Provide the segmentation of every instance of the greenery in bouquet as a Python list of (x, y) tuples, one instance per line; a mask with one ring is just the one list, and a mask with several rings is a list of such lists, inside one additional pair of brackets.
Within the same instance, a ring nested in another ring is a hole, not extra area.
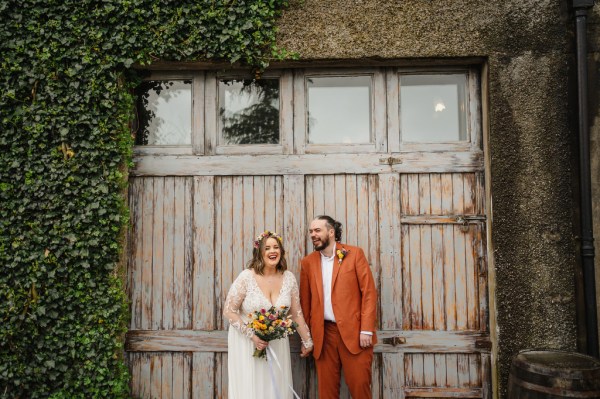
[[(283, 306), (276, 308), (273, 306), (268, 309), (261, 309), (248, 315), (251, 319), (246, 325), (253, 330), (255, 335), (265, 341), (270, 341), (287, 337), (296, 331), (297, 323), (291, 320), (291, 316), (288, 315), (289, 307)], [(266, 359), (266, 350), (255, 349), (253, 356)]]

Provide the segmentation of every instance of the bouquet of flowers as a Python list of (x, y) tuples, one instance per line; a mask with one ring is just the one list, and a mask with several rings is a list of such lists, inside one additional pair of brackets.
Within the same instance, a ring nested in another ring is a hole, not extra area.
[[(298, 324), (291, 320), (291, 316), (288, 315), (289, 307), (283, 305), (277, 309), (273, 306), (267, 310), (261, 309), (249, 315), (251, 319), (247, 324), (247, 327), (251, 328), (256, 336), (265, 341), (270, 341), (286, 337), (293, 334)], [(253, 356), (266, 359), (266, 350), (255, 349)]]

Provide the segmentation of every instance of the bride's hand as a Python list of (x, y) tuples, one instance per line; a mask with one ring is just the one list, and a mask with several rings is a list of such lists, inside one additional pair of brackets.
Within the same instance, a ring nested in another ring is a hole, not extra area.
[(265, 349), (268, 345), (268, 342), (260, 339), (260, 338), (255, 335), (251, 338), (254, 343), (255, 347), (260, 350), (261, 350)]

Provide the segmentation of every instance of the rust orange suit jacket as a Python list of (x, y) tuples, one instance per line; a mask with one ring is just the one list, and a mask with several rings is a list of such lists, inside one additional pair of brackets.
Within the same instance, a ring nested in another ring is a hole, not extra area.
[[(373, 345), (378, 341), (375, 334), (376, 328), (376, 314), (377, 294), (372, 274), (367, 260), (361, 248), (340, 243), (336, 243), (336, 251), (342, 247), (348, 251), (340, 264), (336, 255), (333, 265), (332, 284), (332, 305), (338, 329), (345, 345), (351, 353), (356, 354), (362, 350), (359, 344), (360, 331), (373, 331)], [(314, 343), (313, 357), (319, 358), (323, 347), (324, 323), (324, 299), (321, 260), (321, 255), (319, 251), (315, 251), (301, 260), (300, 295), (301, 307), (306, 321), (309, 326)]]

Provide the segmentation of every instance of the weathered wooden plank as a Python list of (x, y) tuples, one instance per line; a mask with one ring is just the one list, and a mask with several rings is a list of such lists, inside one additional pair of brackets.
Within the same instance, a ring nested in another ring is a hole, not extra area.
[(308, 143), (307, 137), (308, 133), (306, 123), (306, 112), (305, 89), (305, 82), (303, 70), (297, 69), (294, 70), (293, 87), (293, 113), (294, 117), (293, 124), (294, 133), (295, 137), (293, 146), (295, 154), (304, 154), (307, 141)]
[(419, 174), (418, 177), (419, 185), (418, 189), (419, 213), (421, 215), (431, 215), (431, 189), (430, 174)]
[[(365, 221), (369, 215), (364, 211), (368, 208), (358, 208), (358, 198), (359, 194), (357, 191), (357, 178), (361, 178), (354, 175), (346, 175), (345, 180), (346, 194), (345, 192), (346, 205), (345, 241), (353, 245), (358, 245), (364, 248), (368, 248), (358, 241), (358, 226), (361, 225), (358, 220), (362, 217)], [(365, 230), (368, 227), (368, 223), (361, 224)]]
[(183, 307), (183, 312), (181, 325), (185, 328), (192, 328), (192, 321), (193, 301), (192, 297), (193, 281), (193, 265), (195, 257), (193, 251), (194, 247), (193, 227), (193, 193), (194, 185), (193, 178), (189, 177), (185, 179), (184, 194), (184, 272)]
[(491, 399), (493, 394), (492, 386), (491, 363), (491, 355), (486, 353), (481, 353), (481, 369), (482, 391), (482, 399)]
[(422, 312), (423, 316), (422, 321), (422, 328), (428, 330), (434, 329), (434, 291), (433, 268), (432, 254), (434, 250), (432, 246), (432, 239), (431, 226), (419, 226), (418, 230), (420, 234), (420, 248), (421, 270), (421, 294)]
[(470, 387), (469, 362), (469, 354), (457, 354), (458, 368), (458, 385), (461, 387)]
[(442, 187), (441, 174), (437, 173), (433, 173), (429, 175), (430, 183), (430, 215), (442, 215)]
[(478, 387), (482, 386), (482, 381), (481, 379), (482, 375), (482, 371), (481, 356), (478, 354), (469, 354), (469, 386), (474, 387)]
[(414, 353), (416, 354), (405, 355), (412, 358), (412, 376), (413, 386), (425, 386), (424, 365), (424, 355), (421, 353)]
[(464, 183), (463, 174), (457, 173), (452, 173), (452, 190), (453, 196), (452, 198), (453, 202), (453, 206), (454, 212), (460, 214), (464, 214), (465, 212), (464, 201), (465, 203), (464, 192)]
[(405, 384), (403, 384), (407, 387), (415, 386), (414, 375), (413, 360), (413, 356), (411, 355), (404, 355), (404, 364), (399, 366), (402, 367), (402, 365), (404, 370), (405, 376)]
[(401, 260), (403, 296), (402, 300), (403, 318), (402, 324), (404, 330), (411, 330), (412, 328), (411, 304), (413, 299), (411, 289), (412, 280), (411, 271), (411, 249), (410, 230), (410, 226), (406, 225), (401, 225), (401, 245), (402, 249)]
[(407, 367), (406, 367), (404, 354), (382, 354), (382, 388), (383, 398), (393, 398), (404, 399), (404, 385), (408, 383), (410, 376), (406, 374)]
[(381, 376), (382, 370), (382, 363), (381, 354), (374, 354), (372, 365), (372, 383), (371, 385), (372, 399), (382, 399), (383, 395), (382, 374)]
[(287, 70), (282, 73), (279, 81), (280, 83), (280, 141), (282, 148), (284, 154), (291, 154), (293, 151), (294, 136), (293, 138), (294, 131), (293, 122), (294, 124), (293, 94), (294, 86), (293, 73), (291, 70)]
[[(379, 260), (380, 249), (379, 242), (379, 205), (378, 197), (379, 191), (379, 175), (368, 175), (368, 207), (358, 209), (368, 209), (368, 236), (369, 243), (367, 252), (376, 284), (379, 291), (381, 287), (381, 263)], [(398, 218), (399, 215), (395, 214), (392, 220), (395, 220), (395, 231), (396, 243), (400, 243), (400, 230)], [(400, 269), (400, 246), (398, 245), (394, 250), (395, 267)], [(381, 314), (380, 301), (378, 301), (378, 314)], [(402, 320), (401, 314), (398, 320)], [(361, 213), (367, 213), (363, 211)], [(401, 293), (399, 293), (401, 299)]]
[(212, 353), (197, 352), (192, 354), (192, 399), (196, 399), (213, 398), (215, 394), (214, 378), (215, 376), (215, 355)]
[(254, 237), (266, 229), (265, 222), (265, 176), (253, 176), (253, 183), (254, 215), (253, 224), (255, 231), (253, 237)]
[(423, 353), (423, 382), (424, 386), (436, 386), (436, 374), (435, 361), (435, 357), (433, 353)]
[(454, 238), (454, 255), (455, 277), (456, 314), (457, 316), (457, 329), (464, 330), (468, 328), (467, 292), (466, 269), (465, 261), (466, 257), (465, 251), (466, 247), (465, 240), (465, 235), (462, 231), (462, 227), (453, 226)]
[[(275, 209), (275, 221), (274, 228), (277, 232), (281, 232), (285, 230), (284, 221), (284, 209), (285, 195), (284, 180), (282, 176), (275, 176), (275, 193), (274, 197)], [(303, 192), (298, 194), (304, 196)], [(303, 179), (302, 175), (298, 177)]]
[(416, 215), (420, 214), (420, 197), (419, 193), (420, 189), (419, 184), (419, 174), (408, 174), (407, 177), (407, 182), (406, 182), (408, 198), (406, 200), (407, 207), (406, 210), (406, 215)]
[(216, 393), (215, 397), (219, 399), (223, 399), (228, 398), (228, 358), (226, 353), (220, 353), (215, 355), (216, 359), (215, 376), (215, 391)]
[[(225, 176), (238, 175), (247, 175), (250, 169), (253, 175), (271, 175), (275, 169), (282, 175), (333, 174), (419, 173), (425, 170), (432, 173), (461, 172), (470, 172), (474, 170), (483, 170), (483, 154), (478, 152), (408, 152), (399, 154), (390, 154), (395, 158), (400, 158), (402, 162), (391, 166), (384, 162), (379, 162), (383, 154), (337, 154), (333, 163), (329, 154), (303, 154), (289, 155), (271, 154), (259, 156), (255, 155), (210, 155), (201, 157), (189, 155), (139, 155), (134, 157), (135, 166), (130, 172), (132, 176), (170, 176), (215, 175)], [(207, 142), (206, 151), (211, 143)], [(322, 167), (326, 164), (327, 168)]]
[(292, 355), (291, 358), (291, 364), (293, 384), (293, 388), (298, 395), (302, 398), (308, 397), (308, 375), (307, 364), (308, 360)]
[(194, 259), (192, 280), (193, 284), (192, 295), (193, 304), (192, 317), (194, 329), (211, 330), (215, 328), (216, 317), (215, 312), (215, 269), (214, 238), (215, 228), (213, 219), (215, 214), (214, 207), (214, 177), (210, 176), (194, 177), (194, 192), (193, 196), (194, 204), (193, 212), (194, 245)]
[(163, 276), (162, 287), (163, 296), (162, 300), (163, 304), (162, 328), (167, 329), (172, 329), (174, 325), (174, 311), (175, 307), (174, 288), (174, 254), (178, 249), (174, 240), (175, 202), (175, 182), (173, 177), (164, 177), (163, 221), (163, 244), (164, 248), (163, 255), (163, 267), (162, 272)]
[(185, 252), (186, 234), (185, 230), (186, 220), (186, 191), (185, 182), (186, 178), (180, 177), (175, 177), (175, 197), (174, 202), (175, 206), (173, 239), (174, 243), (174, 261), (173, 284), (174, 308), (174, 328), (187, 328), (188, 326), (185, 319), (185, 315), (188, 305), (186, 294), (186, 280), (185, 276), (186, 270), (186, 256)]
[(223, 313), (223, 306), (226, 295), (228, 291), (229, 287), (224, 287), (223, 282), (223, 266), (221, 257), (222, 249), (219, 241), (224, 229), (222, 225), (223, 214), (222, 205), (223, 201), (222, 188), (223, 178), (215, 176), (214, 189), (215, 222), (214, 243), (214, 258), (215, 266), (214, 270), (215, 288), (215, 308), (216, 328), (224, 328)]
[(447, 387), (446, 372), (446, 355), (437, 353), (434, 353), (435, 381), (434, 386), (439, 387)]
[(412, 329), (423, 329), (422, 289), (421, 260), (420, 258), (421, 238), (419, 226), (408, 226), (408, 234), (402, 239), (409, 239), (409, 247), (410, 255), (409, 259), (410, 275), (410, 291), (411, 295), (410, 308), (410, 317)]
[(277, 182), (275, 176), (265, 176), (265, 195), (264, 199), (265, 207), (265, 217), (264, 222), (265, 230), (277, 230), (276, 221), (277, 206), (276, 202)]
[(397, 70), (396, 68), (389, 68), (386, 72), (387, 111), (387, 124), (388, 150), (391, 152), (400, 152), (400, 121), (399, 117), (400, 113), (399, 104), (399, 82)]
[(456, 330), (457, 322), (456, 291), (456, 287), (455, 283), (456, 279), (454, 248), (454, 227), (450, 225), (444, 225), (442, 228), (444, 277), (444, 297), (446, 324), (446, 330)]
[(386, 86), (386, 76), (383, 69), (377, 69), (373, 76), (373, 89), (372, 116), (373, 132), (376, 151), (384, 153), (387, 152), (387, 139), (388, 141), (386, 118), (387, 113), (385, 106), (379, 106), (379, 104), (386, 104), (387, 99)]
[(174, 398), (173, 373), (173, 353), (163, 353), (161, 356), (161, 393), (160, 398)]
[(143, 286), (142, 281), (143, 259), (143, 212), (144, 178), (135, 178), (131, 180), (129, 197), (130, 201), (131, 218), (130, 249), (131, 256), (129, 266), (130, 281), (129, 286), (130, 309), (131, 309), (130, 329), (138, 329), (142, 328), (141, 320), (142, 312), (142, 290)]
[(488, 276), (487, 269), (488, 260), (487, 259), (487, 249), (485, 233), (485, 225), (478, 225), (476, 231), (476, 243), (478, 250), (478, 256), (476, 264), (476, 271), (478, 276), (479, 312), (479, 330), (484, 332), (488, 330), (488, 306), (487, 283)]
[(159, 398), (161, 394), (162, 390), (162, 354), (158, 353), (152, 353), (150, 356), (150, 393), (149, 397), (154, 398)]
[(446, 354), (446, 375), (447, 387), (459, 387), (458, 366), (458, 354)]
[[(204, 124), (205, 114), (204, 109), (200, 109), (198, 113), (197, 106), (192, 112), (192, 135), (191, 140), (194, 154), (204, 154), (205, 148), (205, 128)], [(199, 72), (194, 77), (192, 84), (192, 88), (193, 104), (205, 104), (205, 81), (204, 72)]]
[[(217, 120), (218, 116), (216, 112), (217, 110), (217, 101), (218, 99), (216, 73), (213, 71), (207, 71), (204, 88), (204, 117), (205, 144), (204, 153), (207, 154), (214, 154), (217, 144)], [(191, 173), (187, 173), (184, 175), (194, 175)], [(202, 173), (194, 173), (197, 175), (202, 175)]]
[(433, 328), (436, 330), (443, 330), (446, 328), (445, 299), (444, 255), (443, 226), (439, 225), (431, 226), (431, 248), (432, 270), (433, 292)]
[(335, 175), (334, 178), (334, 191), (333, 193), (334, 197), (333, 201), (335, 205), (335, 210), (332, 216), (343, 225), (343, 230), (342, 241), (347, 241), (346, 229), (347, 225), (347, 216), (346, 211), (347, 207), (346, 200), (347, 202), (346, 193), (346, 180), (344, 175)]
[[(400, 220), (402, 224), (434, 225), (435, 224), (453, 224), (463, 226), (464, 222), (458, 218), (463, 216), (461, 215), (440, 215), (442, 216), (434, 215), (411, 215), (407, 216), (402, 216)], [(486, 217), (480, 216), (470, 216), (469, 219), (470, 222), (484, 221)]]
[(335, 175), (323, 175), (324, 193), (324, 214), (328, 215), (332, 217), (337, 220), (336, 200), (335, 183)]
[(470, 330), (475, 330), (479, 329), (479, 297), (477, 287), (479, 279), (478, 278), (475, 266), (478, 256), (478, 246), (476, 241), (477, 233), (477, 225), (470, 224), (465, 238), (465, 261), (467, 305), (467, 328)]
[(143, 250), (142, 285), (142, 304), (141, 321), (140, 326), (144, 329), (152, 329), (152, 316), (153, 295), (152, 291), (153, 271), (153, 252), (152, 243), (153, 237), (152, 233), (153, 229), (154, 193), (154, 182), (152, 178), (144, 179), (143, 190), (143, 227), (142, 238), (143, 242), (142, 246)]
[(188, 399), (190, 396), (186, 396), (185, 381), (186, 369), (186, 365), (185, 358), (187, 355), (183, 353), (172, 353), (172, 365), (173, 369), (172, 376), (172, 394), (173, 399), (177, 398)]
[(284, 195), (285, 201), (283, 201), (283, 224), (285, 231), (285, 236), (287, 252), (288, 269), (294, 273), (299, 280), (299, 273), (300, 261), (305, 253), (305, 237), (306, 227), (304, 223), (305, 202), (304, 179), (302, 176), (284, 176)]
[(464, 181), (463, 184), (464, 211), (464, 214), (469, 215), (475, 214), (477, 209), (476, 190), (475, 173), (464, 173), (463, 176)]
[[(220, 244), (220, 257), (221, 261), (219, 266), (221, 269), (221, 279), (220, 283), (222, 288), (223, 296), (218, 299), (221, 303), (220, 309), (222, 313), (222, 304), (229, 289), (234, 279), (237, 275), (234, 272), (232, 254), (233, 247), (232, 238), (232, 233), (235, 228), (233, 224), (233, 181), (231, 177), (226, 177), (221, 179), (221, 227), (220, 236), (216, 237), (218, 245)], [(227, 329), (228, 323), (225, 319), (221, 328)]]
[(305, 183), (304, 181), (305, 189), (305, 217), (306, 225), (304, 234), (305, 238), (305, 252), (308, 253), (312, 251), (313, 247), (312, 242), (308, 233), (309, 226), (315, 215), (314, 190), (314, 176), (305, 176)]
[(151, 365), (151, 354), (147, 353), (142, 353), (144, 354), (140, 354), (139, 360), (140, 364), (140, 387), (139, 394), (140, 398), (145, 398), (150, 397), (151, 393), (151, 378), (152, 374)]
[(381, 324), (383, 329), (398, 329), (402, 324), (402, 311), (398, 304), (402, 303), (402, 278), (397, 272), (398, 267), (399, 229), (398, 223), (399, 203), (399, 177), (395, 174), (385, 174), (379, 176), (379, 183), (380, 239), (381, 289), (380, 301), (382, 316)]
[(130, 384), (130, 388), (133, 398), (141, 397), (142, 387), (142, 375), (141, 370), (142, 366), (141, 361), (141, 357), (146, 354), (133, 352), (127, 354), (128, 364), (129, 371), (131, 376)]
[[(377, 331), (379, 342), (374, 348), (376, 353), (421, 353), (425, 350), (438, 353), (455, 353), (474, 352), (489, 353), (491, 343), (487, 334), (475, 332), (419, 331), (390, 330), (381, 330)], [(141, 352), (145, 351), (156, 352), (163, 351), (186, 352), (227, 352), (227, 330), (215, 330), (211, 331), (195, 330), (132, 330), (127, 333), (126, 340), (126, 350), (130, 352)], [(300, 353), (299, 342), (292, 339), (290, 343), (292, 353)], [(400, 337), (406, 342), (396, 345), (386, 342), (387, 338)]]
[(444, 215), (448, 215), (456, 213), (453, 204), (453, 192), (452, 175), (448, 173), (442, 173), (441, 176), (441, 210), (440, 214)]
[(244, 268), (245, 260), (249, 259), (252, 248), (252, 233), (248, 238), (244, 239), (244, 209), (246, 197), (244, 191), (243, 180), (243, 176), (235, 176), (231, 178), (232, 180), (232, 222), (231, 220), (232, 229), (227, 234), (230, 235), (231, 243), (230, 249), (232, 266), (232, 278), (231, 283), (235, 279)]
[(418, 397), (429, 398), (481, 398), (482, 393), (481, 389), (474, 388), (470, 389), (452, 388), (418, 388), (407, 388), (405, 391), (406, 396), (409, 397), (420, 398)]
[(254, 209), (258, 201), (254, 197), (254, 178), (251, 176), (244, 176), (242, 183), (243, 200), (242, 213), (243, 213), (241, 221), (243, 226), (242, 230), (240, 246), (242, 255), (238, 266), (240, 273), (245, 267), (245, 265), (252, 255), (254, 237), (260, 232), (254, 223)]

